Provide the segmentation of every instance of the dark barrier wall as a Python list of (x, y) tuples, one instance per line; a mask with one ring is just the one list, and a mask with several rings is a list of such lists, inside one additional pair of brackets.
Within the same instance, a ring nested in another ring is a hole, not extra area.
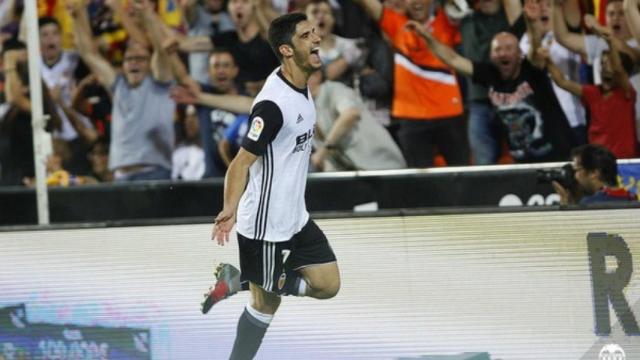
[[(375, 203), (373, 209), (389, 209), (435, 207), (450, 207), (552, 204), (556, 198), (549, 183), (538, 184), (535, 167), (509, 167), (495, 167), (491, 170), (475, 171), (436, 170), (354, 173), (341, 173), (335, 177), (325, 174), (311, 175), (308, 182), (306, 198), (308, 209), (313, 212), (326, 211), (351, 211), (356, 206), (368, 203)], [(94, 222), (143, 219), (213, 216), (220, 211), (222, 204), (223, 183), (221, 178), (198, 182), (160, 182), (87, 186), (71, 188), (54, 188), (49, 190), (50, 218), (52, 223), (71, 222)], [(0, 225), (37, 224), (37, 214), (34, 190), (22, 188), (0, 188)]]

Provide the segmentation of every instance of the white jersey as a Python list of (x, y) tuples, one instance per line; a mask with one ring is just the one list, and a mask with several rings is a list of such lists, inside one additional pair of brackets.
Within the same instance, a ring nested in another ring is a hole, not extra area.
[[(50, 88), (59, 88), (61, 92), (61, 98), (64, 103), (69, 106), (71, 105), (71, 93), (74, 73), (79, 62), (79, 55), (75, 52), (63, 51), (59, 60), (50, 67), (45, 64), (41, 58), (40, 63), (41, 75), (46, 85)], [(67, 141), (73, 140), (77, 138), (78, 134), (62, 109), (63, 108), (57, 107), (56, 110), (62, 121), (62, 129), (54, 131), (54, 137)], [(85, 126), (92, 126), (90, 122), (85, 117), (78, 114), (79, 119), (84, 122)]]
[(248, 184), (241, 198), (237, 212), (237, 231), (246, 238), (276, 242), (288, 241), (302, 229), (309, 219), (304, 196), (316, 116), (314, 102), (308, 89), (299, 89), (285, 79), (278, 67), (267, 79), (262, 89), (254, 101), (249, 121), (250, 125), (242, 144), (243, 149), (261, 157), (250, 167)]

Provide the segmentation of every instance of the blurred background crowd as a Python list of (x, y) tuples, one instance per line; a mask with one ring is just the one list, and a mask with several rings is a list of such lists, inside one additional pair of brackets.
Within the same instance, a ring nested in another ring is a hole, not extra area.
[[(47, 162), (47, 183), (53, 187), (105, 182), (168, 179), (196, 180), (223, 176), (245, 133), (252, 100), (278, 63), (265, 37), (271, 19), (288, 12), (305, 12), (322, 38), (320, 53), (324, 67), (310, 78), (309, 89), (317, 105), (317, 125), (311, 162), (313, 171), (371, 170), (508, 163), (526, 163), (570, 160), (570, 149), (587, 143), (603, 145), (620, 160), (639, 156), (640, 102), (636, 92), (640, 85), (640, 12), (637, 0), (383, 0), (237, 0), (38, 0), (43, 106), (48, 118), (46, 129), (52, 136), (53, 151)], [(33, 185), (34, 163), (23, 0), (0, 0), (0, 185)]]

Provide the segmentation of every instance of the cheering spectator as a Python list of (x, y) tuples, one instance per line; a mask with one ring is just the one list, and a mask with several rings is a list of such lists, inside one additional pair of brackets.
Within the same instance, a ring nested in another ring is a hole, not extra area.
[(86, 158), (86, 154), (90, 147), (92, 140), (78, 136), (82, 129), (92, 127), (91, 123), (84, 117), (76, 114), (72, 120), (69, 115), (71, 112), (71, 94), (77, 78), (82, 75), (79, 65), (79, 57), (77, 53), (72, 51), (63, 51), (62, 46), (62, 35), (60, 25), (56, 19), (48, 17), (39, 18), (39, 31), (42, 57), (40, 66), (42, 78), (51, 92), (60, 94), (57, 109), (58, 116), (62, 119), (62, 129), (53, 133), (54, 138), (59, 138), (69, 143), (72, 155), (69, 166), (69, 170), (74, 173), (85, 174), (90, 171), (90, 166)]
[(195, 107), (190, 105), (186, 107), (184, 119), (182, 123), (182, 140), (175, 149), (173, 156), (172, 179), (191, 180), (198, 180), (202, 178), (205, 172), (205, 156), (200, 141), (198, 123), (198, 119)]
[[(632, 65), (627, 55), (619, 52), (617, 41), (613, 40), (611, 36), (605, 36), (611, 50), (604, 52), (601, 58), (601, 77), (602, 81), (600, 85), (581, 85), (565, 78), (561, 71), (549, 60), (548, 53), (542, 52), (547, 60), (549, 72), (556, 83), (564, 89), (581, 98), (590, 112), (591, 118), (588, 130), (589, 143), (603, 145), (618, 158), (632, 158), (638, 156), (638, 146), (634, 118), (634, 108), (636, 93), (628, 80), (628, 72)], [(622, 62), (627, 64), (626, 69)]]
[[(201, 138), (205, 155), (206, 168), (204, 177), (212, 177), (223, 176), (226, 171), (227, 165), (218, 151), (219, 143), (223, 138), (225, 129), (234, 122), (238, 114), (249, 114), (253, 99), (244, 95), (237, 85), (236, 80), (239, 70), (232, 52), (223, 48), (216, 48), (211, 53), (209, 63), (210, 85), (195, 83), (194, 79), (187, 76), (183, 66), (174, 52), (172, 56), (172, 68), (176, 76), (182, 84), (188, 84), (190, 88), (184, 87), (175, 87), (172, 91), (172, 98), (180, 104), (197, 104), (197, 109)], [(171, 44), (165, 47), (172, 48)]]
[(406, 167), (401, 151), (384, 127), (374, 120), (373, 116), (363, 105), (354, 90), (338, 82), (323, 80), (323, 75), (320, 71), (313, 74), (308, 82), (309, 88), (316, 104), (317, 122), (314, 140), (316, 150), (311, 157), (312, 164), (317, 171), (375, 170), (399, 169)]
[(94, 74), (90, 74), (83, 79), (73, 91), (71, 105), (75, 111), (89, 118), (95, 130), (96, 135), (100, 138), (109, 141), (111, 133), (111, 115), (112, 107), (110, 95), (106, 89), (99, 83), (97, 78)]
[[(465, 16), (460, 22), (460, 31), (462, 38), (462, 55), (472, 61), (481, 62), (490, 62), (489, 56), (491, 40), (497, 33), (509, 30), (521, 14), (520, 0), (508, 0), (504, 1), (496, 0), (477, 1), (476, 10)], [(496, 163), (502, 150), (502, 134), (500, 122), (488, 98), (487, 88), (479, 84), (469, 82), (468, 86), (467, 103), (469, 113), (468, 126), (468, 138), (475, 165), (484, 165)], [(456, 6), (453, 0), (449, 0), (452, 6)]]
[(434, 38), (423, 25), (417, 22), (409, 22), (409, 28), (413, 29), (426, 39), (433, 51), (445, 62), (462, 74), (471, 77), (473, 82), (483, 84), (489, 88), (489, 97), (506, 131), (512, 157), (518, 162), (537, 162), (566, 160), (569, 154), (571, 134), (568, 124), (555, 95), (549, 78), (542, 68), (545, 64), (538, 59), (523, 58), (517, 39), (513, 34), (504, 32), (494, 36), (491, 45), (491, 63), (473, 62), (461, 56)]
[[(184, 5), (183, 12), (189, 27), (188, 34), (190, 37), (203, 36), (210, 37), (227, 32), (234, 31), (234, 25), (229, 14), (225, 10), (223, 0), (207, 0), (201, 2), (197, 0), (186, 0)], [(208, 66), (209, 52), (190, 52), (188, 60), (190, 76), (200, 83), (209, 83)]]
[(260, 13), (261, 7), (256, 6), (249, 0), (230, 0), (228, 4), (228, 10), (236, 30), (217, 34), (211, 37), (201, 36), (184, 38), (179, 41), (180, 50), (188, 52), (199, 51), (209, 52), (215, 47), (222, 47), (227, 49), (233, 54), (239, 68), (239, 72), (236, 80), (249, 95), (255, 95), (260, 89), (266, 78), (279, 64), (266, 39), (266, 30), (257, 19), (265, 14)]
[[(86, 9), (77, 4), (71, 4), (70, 12), (74, 18), (76, 29), (75, 33), (77, 46), (83, 59), (103, 86), (111, 90), (113, 97), (112, 130), (109, 163), (117, 181), (137, 180), (170, 179), (174, 137), (173, 119), (176, 104), (169, 98), (169, 81), (173, 79), (168, 58), (157, 41), (152, 41), (154, 45), (153, 59), (147, 48), (134, 42), (129, 42), (124, 55), (123, 73), (118, 73), (97, 51), (92, 43), (89, 23)], [(135, 2), (141, 12), (145, 17), (145, 23), (153, 27), (152, 17), (156, 16), (146, 0)]]
[[(604, 51), (608, 50), (608, 44), (599, 35), (610, 34), (614, 40), (619, 42), (619, 49), (629, 56), (635, 64), (640, 62), (640, 49), (638, 49), (638, 43), (631, 35), (629, 24), (626, 19), (622, 0), (608, 0), (605, 14), (606, 26), (601, 26), (593, 15), (584, 15), (585, 26), (596, 34), (587, 35), (569, 32), (564, 19), (564, 13), (560, 3), (556, 0), (551, 0), (555, 2), (553, 18), (553, 26), (557, 41), (567, 48), (581, 55), (589, 65), (593, 65), (593, 78), (596, 85), (602, 83), (600, 78), (601, 72), (600, 66), (602, 63), (601, 58)], [(640, 89), (640, 73), (632, 72), (630, 76), (631, 84), (637, 93)], [(640, 124), (640, 99), (635, 97), (635, 122)]]
[(333, 33), (335, 22), (335, 18), (329, 0), (314, 0), (306, 7), (306, 14), (310, 22), (316, 26), (316, 30), (321, 39), (319, 55), (323, 64), (323, 69), (326, 79), (340, 81), (350, 86), (353, 84), (351, 73), (353, 69), (362, 58), (363, 54), (357, 45), (357, 41), (353, 39), (349, 39), (338, 36)]
[[(571, 51), (560, 44), (556, 39), (552, 31), (551, 10), (550, 12), (549, 0), (542, 0), (538, 1), (526, 1), (526, 10), (530, 19), (527, 23), (529, 26), (528, 33), (523, 36), (520, 42), (520, 47), (523, 53), (527, 54), (530, 51), (537, 51), (532, 44), (531, 34), (536, 37), (542, 47), (548, 50), (551, 59), (568, 79), (575, 82), (579, 81), (581, 60), (579, 54)], [(557, 85), (553, 82), (553, 90), (562, 108), (571, 128), (573, 136), (572, 143), (576, 146), (581, 145), (587, 142), (586, 116), (584, 108), (579, 97), (575, 96)]]
[(444, 157), (448, 165), (463, 165), (469, 163), (468, 144), (465, 133), (462, 99), (456, 76), (451, 69), (434, 55), (431, 48), (416, 34), (404, 30), (410, 19), (423, 23), (428, 23), (440, 41), (450, 46), (456, 45), (456, 32), (442, 9), (438, 9), (434, 17), (430, 15), (431, 0), (410, 0), (406, 16), (382, 5), (378, 0), (355, 0), (378, 24), (397, 50), (394, 59), (394, 89), (392, 113), (398, 124), (397, 136), (404, 156), (410, 167), (427, 167), (432, 165), (436, 147)]
[[(629, 28), (634, 37), (634, 39), (636, 42), (640, 41), (640, 9), (639, 11), (640, 3), (636, 0), (625, 0), (623, 5), (626, 18)], [(640, 143), (640, 99), (636, 99), (636, 113), (635, 117), (636, 127), (636, 137)], [(638, 87), (635, 88), (638, 90)]]
[[(27, 55), (24, 44), (10, 39), (5, 44), (3, 51), (3, 70), (5, 74), (5, 89), (6, 101), (11, 107), (0, 125), (1, 135), (7, 142), (6, 147), (0, 154), (0, 161), (2, 161), (2, 183), (10, 185), (18, 185), (23, 184), (23, 180), (34, 176), (34, 157), (33, 134), (31, 114), (31, 101), (29, 97), (29, 81), (26, 63)], [(50, 117), (44, 129), (50, 132), (61, 127), (61, 121), (47, 90), (43, 83), (43, 106), (44, 114)]]

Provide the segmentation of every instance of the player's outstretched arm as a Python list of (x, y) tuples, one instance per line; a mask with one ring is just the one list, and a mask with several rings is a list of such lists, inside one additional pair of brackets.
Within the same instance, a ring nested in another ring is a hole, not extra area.
[(224, 202), (222, 210), (215, 219), (212, 235), (212, 240), (216, 240), (219, 245), (224, 245), (224, 243), (229, 241), (229, 234), (235, 224), (236, 218), (236, 213), (239, 202), (247, 183), (248, 174), (250, 166), (256, 161), (258, 157), (242, 148), (240, 150), (229, 166), (225, 177), (224, 190)]

